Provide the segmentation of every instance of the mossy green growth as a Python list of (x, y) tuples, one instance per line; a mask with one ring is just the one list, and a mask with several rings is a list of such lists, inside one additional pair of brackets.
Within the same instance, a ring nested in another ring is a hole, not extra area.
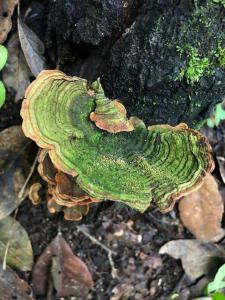
[[(161, 210), (167, 210), (173, 206), (174, 200), (191, 191), (199, 186), (207, 173), (211, 170), (213, 165), (210, 147), (205, 138), (198, 132), (187, 128), (184, 123), (174, 127), (167, 125), (158, 125), (147, 128), (142, 121), (134, 117), (130, 119), (134, 127), (134, 131), (112, 133), (97, 127), (95, 123), (91, 121), (90, 114), (94, 111), (99, 112), (97, 99), (99, 99), (98, 90), (87, 90), (87, 82), (83, 79), (70, 77), (57, 70), (41, 72), (37, 79), (29, 86), (24, 99), (21, 112), (23, 120), (23, 129), (26, 135), (35, 141), (40, 147), (49, 149), (49, 155), (54, 165), (59, 169), (71, 175), (77, 176), (76, 179), (81, 188), (91, 196), (96, 198), (123, 202), (143, 212), (152, 202)], [(104, 116), (104, 122), (108, 113), (112, 122), (116, 118), (115, 107), (107, 104), (108, 98), (101, 112)], [(104, 109), (109, 106), (109, 111)], [(119, 112), (119, 123), (121, 116)], [(101, 90), (101, 100), (103, 95)]]
[(219, 65), (221, 68), (225, 68), (225, 48), (219, 47), (215, 55), (216, 55)]
[[(7, 60), (8, 53), (6, 48), (4, 46), (0, 45), (0, 71), (1, 71), (5, 64)], [(2, 81), (0, 81), (0, 109), (4, 103), (5, 99), (6, 92), (5, 89), (4, 85)]]
[(193, 84), (199, 81), (202, 76), (208, 71), (209, 71), (210, 63), (208, 58), (204, 57), (200, 57), (199, 53), (198, 52), (195, 48), (189, 46), (183, 49), (181, 47), (177, 47), (177, 50), (181, 57), (183, 54), (187, 55), (187, 59), (186, 66), (180, 70), (180, 72), (177, 78), (179, 80), (185, 79), (188, 84)]

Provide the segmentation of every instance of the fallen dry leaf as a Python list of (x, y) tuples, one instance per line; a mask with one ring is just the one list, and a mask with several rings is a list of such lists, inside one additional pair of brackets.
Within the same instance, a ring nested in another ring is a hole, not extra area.
[(6, 246), (9, 240), (9, 246), (6, 261), (7, 265), (14, 267), (22, 271), (27, 271), (31, 270), (33, 263), (33, 253), (31, 243), (27, 234), (23, 227), (15, 220), (11, 217), (7, 217), (7, 218), (0, 220), (0, 256), (2, 260), (6, 250)]
[[(26, 282), (18, 277), (18, 275), (12, 270), (8, 267), (7, 267), (6, 271), (1, 268), (0, 269), (0, 300), (10, 300), (14, 299), (21, 300), (34, 300), (34, 298), (30, 295), (31, 293), (30, 288)], [(1, 265), (3, 263), (1, 262), (0, 262)]]
[(218, 266), (218, 262), (225, 262), (225, 250), (223, 246), (218, 245), (211, 243), (204, 243), (200, 241), (196, 240), (174, 240), (170, 241), (162, 246), (159, 251), (160, 254), (167, 254), (176, 259), (181, 259), (182, 265), (185, 272), (190, 278), (194, 280), (198, 278), (203, 275), (212, 274), (217, 270)]
[(28, 140), (25, 136), (22, 130), (21, 126), (12, 126), (0, 132), (0, 176), (4, 173), (10, 168), (13, 163), (19, 156), (28, 142)]
[(20, 165), (20, 163), (16, 161), (13, 165), (5, 174), (0, 176), (0, 192), (1, 190), (0, 197), (0, 220), (6, 217), (11, 214), (22, 201), (23, 199), (24, 198), (20, 199), (18, 195), (21, 189), (24, 184), (26, 179), (24, 175), (24, 172)]
[(19, 38), (17, 33), (12, 36), (7, 44), (8, 54), (8, 60), (3, 72), (3, 80), (7, 87), (9, 87), (13, 88), (16, 92), (15, 101), (19, 101), (18, 100), (23, 98), (24, 94), (25, 91), (30, 82), (30, 78), (32, 75), (27, 64), (23, 53), (20, 44)]
[(89, 291), (92, 288), (93, 284), (92, 278), (84, 262), (81, 261), (78, 257), (73, 254), (72, 250), (63, 237), (59, 234), (49, 245), (38, 259), (34, 267), (32, 275), (33, 288), (36, 295), (46, 295), (48, 290), (49, 276), (51, 270), (51, 280), (55, 289), (56, 289), (58, 297), (65, 297), (69, 296), (82, 297), (77, 299), (86, 299)]
[(14, 11), (14, 9), (18, 2), (18, 0), (1, 0), (0, 3), (0, 43), (1, 45), (6, 39), (8, 34), (11, 29), (12, 25), (11, 18)]
[(12, 126), (0, 132), (0, 192), (0, 219), (4, 218), (11, 214), (14, 209), (18, 206), (23, 199), (19, 199), (18, 195), (25, 181), (25, 177), (28, 172), (29, 166), (26, 156), (27, 145), (31, 143), (28, 140), (24, 135), (22, 131), (21, 126)]
[(200, 188), (196, 191), (182, 198), (179, 202), (179, 207), (180, 217), (183, 223), (191, 232), (197, 239), (204, 241), (217, 241), (224, 236), (224, 231), (221, 227), (221, 223), (224, 211), (223, 200), (218, 189), (217, 183), (214, 177), (210, 173), (206, 177), (204, 182)]
[(23, 22), (20, 16), (18, 16), (18, 29), (19, 37), (22, 49), (28, 65), (33, 75), (36, 77), (44, 68), (46, 61), (43, 55), (45, 50), (43, 42), (39, 39), (37, 35)]

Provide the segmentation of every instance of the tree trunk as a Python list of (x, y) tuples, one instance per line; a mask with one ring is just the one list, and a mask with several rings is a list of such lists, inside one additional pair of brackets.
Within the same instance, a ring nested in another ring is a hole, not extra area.
[(198, 127), (205, 120), (216, 103), (222, 100), (225, 95), (225, 41), (224, 37), (225, 27), (225, 7), (221, 4), (213, 1), (193, 0), (70, 0), (57, 0), (51, 2), (48, 15), (48, 32), (46, 37), (48, 48), (48, 53), (61, 69), (67, 73), (82, 77), (92, 81), (100, 77), (107, 96), (120, 99), (125, 105), (129, 114), (137, 116), (145, 121), (146, 125), (165, 123), (173, 125), (184, 122), (193, 127)]

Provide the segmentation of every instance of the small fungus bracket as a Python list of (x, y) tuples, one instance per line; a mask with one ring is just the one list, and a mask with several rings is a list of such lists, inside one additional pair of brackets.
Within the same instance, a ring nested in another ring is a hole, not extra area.
[(105, 130), (109, 132), (114, 133), (125, 131), (129, 132), (135, 130), (131, 120), (128, 120), (126, 110), (122, 103), (116, 100), (112, 101), (107, 98), (106, 97), (103, 90), (99, 80), (98, 80), (92, 84), (93, 89), (95, 92), (94, 97), (96, 105), (95, 111), (90, 113), (90, 117), (91, 121), (95, 122), (95, 125), (99, 128)]

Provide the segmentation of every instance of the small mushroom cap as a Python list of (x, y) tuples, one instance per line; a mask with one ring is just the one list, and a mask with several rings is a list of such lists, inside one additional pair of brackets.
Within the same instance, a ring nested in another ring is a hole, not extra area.
[(50, 184), (55, 184), (55, 178), (57, 171), (53, 164), (52, 163), (50, 158), (48, 154), (48, 150), (47, 149), (43, 149), (40, 153), (38, 159), (39, 164), (37, 170), (38, 168), (38, 172), (43, 179)]
[(88, 205), (84, 206), (77, 205), (72, 208), (67, 208), (63, 209), (64, 215), (65, 220), (72, 221), (80, 221), (82, 219), (83, 215), (87, 215), (88, 211), (89, 211), (89, 207)]
[(42, 186), (39, 182), (35, 182), (37, 183), (32, 184), (29, 190), (29, 195), (28, 193), (29, 198), (33, 204), (33, 205), (37, 205), (40, 204), (41, 200), (41, 199), (39, 195), (39, 190), (40, 190)]
[(76, 202), (82, 201), (87, 199), (91, 197), (90, 196), (80, 188), (80, 187), (76, 182), (76, 178), (72, 177), (72, 176), (59, 171), (56, 175), (55, 177), (55, 181), (57, 185), (56, 188), (57, 193), (59, 194), (61, 198), (68, 199), (70, 199)]
[[(109, 129), (114, 121), (117, 111), (121, 122), (121, 110), (116, 109), (111, 113), (115, 103), (106, 104), (109, 108), (109, 122), (106, 118), (107, 112), (104, 104), (104, 115), (99, 118), (96, 90), (88, 91), (86, 81), (82, 79), (68, 76), (57, 70), (41, 72), (37, 79), (28, 87), (22, 107), (21, 113), (23, 120), (23, 129), (26, 135), (35, 141), (40, 147), (48, 149), (51, 160), (57, 169), (76, 178), (77, 184), (91, 197), (99, 199), (107, 199), (123, 202), (134, 208), (143, 211), (147, 209), (151, 203), (155, 203), (161, 211), (165, 211), (172, 208), (175, 200), (199, 187), (204, 179), (207, 172), (212, 171), (213, 163), (210, 146), (204, 136), (198, 132), (188, 128), (186, 124), (181, 124), (175, 127), (164, 125), (151, 126), (147, 129), (141, 120), (134, 118), (129, 120), (122, 117), (123, 121), (130, 122), (134, 128), (129, 132), (117, 132), (113, 134)], [(102, 129), (98, 128), (99, 120), (104, 120), (106, 127)], [(94, 120), (93, 111), (95, 118), (98, 113), (98, 122), (91, 122), (90, 117)]]

